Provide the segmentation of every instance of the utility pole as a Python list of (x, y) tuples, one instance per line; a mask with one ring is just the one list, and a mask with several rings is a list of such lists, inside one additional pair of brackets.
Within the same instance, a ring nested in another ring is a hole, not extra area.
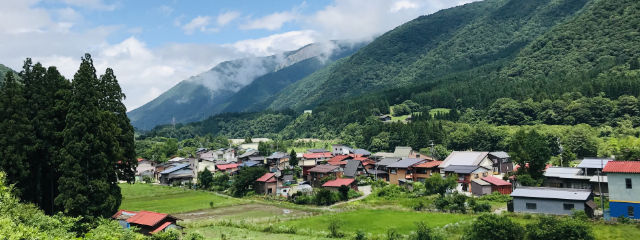
[(562, 168), (563, 164), (562, 153), (563, 153), (564, 149), (562, 146), (561, 142), (559, 137), (558, 136), (557, 141), (559, 147), (560, 159), (560, 165)]
[(435, 143), (434, 145), (434, 140), (430, 140), (430, 152), (432, 157), (434, 157), (434, 149)]
[(598, 182), (600, 195), (600, 199), (602, 207), (602, 212), (604, 218), (605, 205), (604, 202), (604, 197), (602, 193), (601, 181), (601, 177), (600, 174), (604, 167), (603, 160), (604, 159), (600, 159), (601, 163), (601, 169), (597, 171), (598, 175)]

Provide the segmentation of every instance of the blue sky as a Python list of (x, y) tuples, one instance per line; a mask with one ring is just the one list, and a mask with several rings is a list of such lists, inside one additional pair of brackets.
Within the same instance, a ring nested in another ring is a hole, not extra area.
[(85, 53), (91, 53), (99, 73), (109, 67), (113, 69), (127, 98), (125, 103), (130, 111), (153, 99), (185, 79), (208, 70), (221, 62), (251, 56), (266, 56), (297, 49), (307, 44), (335, 39), (350, 40), (370, 39), (419, 16), (430, 14), (439, 10), (479, 0), (280, 0), (274, 1), (244, 0), (5, 0), (0, 0), (0, 63), (19, 71), (25, 58), (30, 57), (46, 66), (56, 66), (68, 79), (72, 78), (80, 63), (80, 58)]

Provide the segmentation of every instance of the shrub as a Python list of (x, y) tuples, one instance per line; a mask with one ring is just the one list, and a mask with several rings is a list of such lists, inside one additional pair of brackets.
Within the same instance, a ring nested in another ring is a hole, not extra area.
[(386, 197), (393, 198), (402, 196), (403, 194), (406, 190), (403, 188), (397, 185), (388, 185), (386, 186), (375, 190), (375, 195), (379, 197)]
[(341, 238), (345, 235), (339, 231), (340, 228), (343, 222), (337, 215), (332, 215), (330, 216), (329, 217), (329, 222), (328, 227), (329, 233), (328, 237), (335, 238)]
[(374, 190), (380, 188), (382, 188), (389, 185), (390, 184), (386, 181), (382, 179), (379, 179), (371, 182), (371, 186)]
[(471, 207), (475, 213), (488, 212), (492, 211), (491, 210), (491, 205), (487, 202), (477, 202), (472, 206)]
[(143, 175), (142, 177), (142, 181), (146, 183), (152, 183), (153, 181), (153, 179), (148, 175)]
[(188, 189), (192, 189), (193, 185), (194, 184), (190, 181), (188, 181), (184, 184)]
[(172, 182), (172, 186), (175, 187), (180, 187), (182, 185), (181, 181), (175, 180)]
[(315, 195), (314, 198), (314, 203), (317, 205), (330, 205), (336, 202), (337, 200), (334, 193), (327, 189), (321, 188), (323, 189), (318, 190)]
[(416, 232), (415, 232), (411, 234), (409, 239), (414, 240), (440, 240), (444, 239), (443, 237), (435, 233), (432, 229), (428, 227), (426, 223), (422, 221), (418, 222), (415, 222), (417, 228)]
[(401, 235), (398, 232), (396, 227), (392, 227), (387, 229), (387, 240), (397, 240), (401, 239)]
[(513, 199), (509, 196), (511, 195), (503, 195), (496, 191), (493, 192), (493, 193), (489, 195), (485, 195), (479, 198), (481, 200), (496, 202), (500, 202), (505, 203)]
[(417, 204), (413, 206), (413, 209), (416, 211), (420, 211), (426, 208), (427, 206), (426, 202), (422, 200), (420, 200), (416, 203)]
[(186, 235), (183, 239), (184, 240), (205, 240), (205, 239), (204, 235), (199, 232), (195, 231), (197, 232), (192, 232)]
[(366, 234), (364, 230), (360, 229), (358, 231), (357, 229), (356, 235), (354, 239), (357, 240), (366, 240)]
[(170, 228), (167, 230), (156, 233), (150, 237), (150, 240), (180, 240), (182, 235), (182, 233), (178, 230), (174, 228)]
[(350, 199), (359, 197), (363, 195), (363, 194), (352, 189), (351, 188), (348, 192), (348, 198)]
[(574, 219), (582, 221), (587, 221), (589, 218), (585, 211), (583, 210), (579, 210), (571, 209), (572, 213), (571, 217)]
[(552, 216), (539, 215), (536, 221), (526, 225), (526, 235), (528, 239), (562, 240), (595, 240), (592, 230), (590, 225), (583, 221), (571, 218), (560, 218)]
[[(494, 214), (483, 214), (474, 221), (469, 229), (468, 229), (464, 238), (466, 240), (520, 240), (524, 239), (524, 228), (519, 224), (514, 222), (506, 216), (502, 216)], [(546, 239), (544, 238), (531, 238), (534, 239)]]
[(628, 218), (627, 218), (623, 215), (621, 215), (617, 220), (618, 223), (623, 224), (630, 224), (631, 222), (632, 221)]
[(349, 191), (352, 190), (348, 187), (350, 186), (343, 185), (339, 187), (338, 190), (340, 194), (339, 195), (341, 199), (341, 200), (345, 201), (349, 199)]

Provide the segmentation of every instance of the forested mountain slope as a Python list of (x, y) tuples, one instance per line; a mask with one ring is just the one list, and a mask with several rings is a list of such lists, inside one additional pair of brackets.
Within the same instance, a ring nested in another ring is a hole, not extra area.
[[(275, 72), (268, 73), (256, 79), (250, 84), (243, 88), (223, 103), (217, 106), (213, 113), (234, 112), (251, 111), (256, 109), (252, 106), (269, 99), (274, 95), (290, 85), (293, 84), (337, 60), (351, 55), (365, 45), (365, 42), (358, 43), (338, 42), (334, 42), (336, 44), (330, 47), (329, 53), (320, 54), (318, 57), (307, 58), (292, 65), (292, 66), (281, 69)], [(298, 95), (299, 91), (284, 90), (282, 94), (289, 95)], [(296, 61), (298, 54), (292, 54), (286, 59), (292, 59), (289, 61)], [(266, 108), (260, 108), (256, 110), (262, 110)]]
[(16, 72), (13, 70), (9, 68), (2, 64), (0, 64), (0, 86), (2, 86), (2, 84), (4, 81), (5, 74), (8, 72), (13, 72), (15, 77), (18, 77)]
[[(530, 1), (508, 0), (486, 0), (449, 9), (415, 19), (381, 36), (348, 59), (334, 68), (320, 85), (295, 99), (296, 105), (291, 107), (298, 110), (318, 104), (327, 100), (357, 95), (371, 91), (433, 81), (447, 75), (468, 70), (498, 61), (511, 59), (533, 40), (550, 30), (553, 26), (566, 21), (582, 11), (591, 0), (546, 0)], [(302, 79), (299, 84), (317, 80), (314, 78)], [(271, 107), (287, 107), (282, 104), (275, 104)], [(285, 100), (275, 98), (274, 104)]]
[[(171, 123), (174, 117), (177, 123), (198, 121), (215, 114), (223, 112), (243, 111), (252, 103), (270, 97), (285, 87), (329, 63), (337, 57), (341, 57), (357, 51), (363, 44), (357, 44), (337, 42), (312, 44), (297, 50), (274, 56), (242, 59), (224, 62), (206, 72), (182, 81), (178, 84), (152, 101), (128, 113), (133, 126), (142, 129), (149, 129), (159, 124)], [(237, 94), (235, 94), (247, 86), (248, 89)], [(317, 56), (321, 61), (313, 61)]]

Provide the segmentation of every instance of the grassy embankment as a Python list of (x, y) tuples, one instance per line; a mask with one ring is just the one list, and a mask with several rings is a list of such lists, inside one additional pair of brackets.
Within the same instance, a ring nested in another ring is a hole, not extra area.
[(173, 214), (187, 212), (197, 210), (210, 208), (210, 202), (213, 202), (213, 207), (219, 207), (242, 203), (244, 200), (222, 197), (212, 193), (189, 190), (183, 188), (145, 184), (138, 183), (136, 184), (120, 184), (123, 196), (123, 201), (119, 209), (137, 211), (142, 210)]

